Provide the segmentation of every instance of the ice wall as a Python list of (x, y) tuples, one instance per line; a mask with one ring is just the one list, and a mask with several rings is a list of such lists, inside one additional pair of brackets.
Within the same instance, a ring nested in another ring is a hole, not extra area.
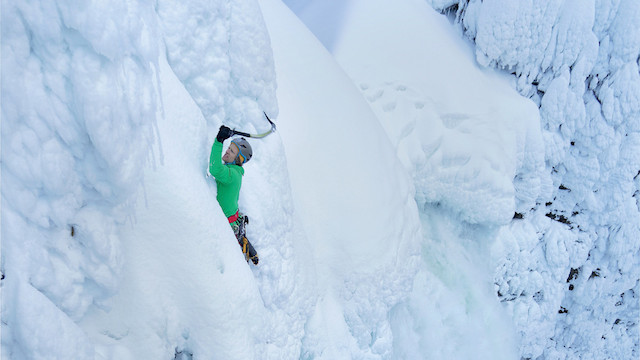
[[(495, 0), (491, 1), (428, 1), (437, 9), (450, 14), (460, 26), (465, 36), (475, 41), (477, 61), (485, 66), (504, 69), (516, 76), (518, 90), (539, 104), (545, 144), (547, 171), (552, 176), (554, 187), (552, 196), (523, 214), (525, 221), (514, 221), (510, 230), (504, 233), (504, 260), (496, 274), (500, 298), (510, 306), (521, 330), (523, 339), (522, 356), (528, 358), (566, 356), (574, 359), (589, 353), (596, 358), (637, 358), (640, 345), (638, 341), (638, 299), (640, 272), (640, 207), (638, 203), (640, 164), (640, 77), (638, 68), (640, 51), (640, 31), (636, 23), (640, 15), (640, 4), (635, 1), (583, 1), (516, 2)], [(534, 276), (536, 281), (521, 281)]]
[(198, 136), (190, 139), (199, 153), (190, 155), (203, 165), (195, 176), (203, 182), (210, 142), (222, 122), (251, 131), (263, 124), (262, 109), (276, 116), (274, 71), (268, 38), (257, 2), (192, 2), (173, 4), (152, 1), (132, 2), (2, 1), (2, 358), (94, 358), (99, 355), (90, 336), (77, 325), (91, 309), (109, 310), (110, 300), (121, 289), (125, 255), (135, 259), (135, 254), (123, 254), (123, 232), (136, 224), (138, 214), (148, 206), (143, 190), (145, 168), (164, 166), (164, 151), (157, 124), (166, 115), (159, 78), (159, 57), (168, 56), (174, 68), (208, 120), (203, 129), (201, 119), (193, 116), (193, 109), (185, 109), (184, 126)]
[(46, 354), (52, 358), (84, 358), (92, 356), (93, 348), (73, 321), (82, 317), (90, 306), (99, 305), (117, 290), (121, 259), (117, 228), (131, 214), (133, 194), (140, 183), (143, 165), (150, 159), (148, 149), (153, 142), (157, 91), (154, 80), (158, 53), (158, 27), (152, 2), (118, 3), (20, 2), (2, 1), (2, 270), (3, 274), (2, 331), (3, 358), (37, 358)]
[(201, 109), (206, 120), (216, 128), (223, 122), (230, 127), (244, 126), (245, 131), (252, 131), (247, 126), (253, 124), (259, 127), (264, 124), (262, 112), (266, 111), (273, 119), (277, 117), (277, 102), (275, 96), (276, 81), (271, 45), (258, 2), (254, 0), (244, 0), (231, 2), (213, 1), (193, 1), (177, 4), (173, 2), (158, 1), (158, 9), (169, 62), (172, 68)]

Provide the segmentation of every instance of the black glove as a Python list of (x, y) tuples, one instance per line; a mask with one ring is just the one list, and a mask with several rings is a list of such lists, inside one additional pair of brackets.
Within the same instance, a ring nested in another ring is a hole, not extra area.
[(222, 125), (219, 130), (218, 135), (217, 133), (216, 139), (221, 143), (222, 143), (227, 139), (233, 135), (233, 131), (229, 128), (226, 126)]

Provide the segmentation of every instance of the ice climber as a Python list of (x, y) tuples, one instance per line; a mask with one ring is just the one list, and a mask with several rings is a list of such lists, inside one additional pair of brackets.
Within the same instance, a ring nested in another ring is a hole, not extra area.
[(233, 139), (230, 144), (224, 155), (222, 156), (223, 142), (234, 134), (232, 130), (222, 124), (212, 146), (209, 165), (209, 173), (216, 179), (217, 193), (217, 200), (221, 207), (224, 214), (227, 218), (241, 247), (247, 261), (251, 260), (256, 266), (259, 260), (257, 253), (246, 237), (246, 233), (245, 226), (248, 222), (248, 218), (239, 212), (238, 202), (240, 190), (244, 173), (243, 164), (250, 160), (252, 156), (252, 149), (249, 143), (243, 137)]

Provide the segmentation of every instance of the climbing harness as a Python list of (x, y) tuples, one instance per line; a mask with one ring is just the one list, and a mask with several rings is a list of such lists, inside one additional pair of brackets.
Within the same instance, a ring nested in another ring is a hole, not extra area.
[(236, 213), (228, 217), (228, 220), (230, 224), (234, 223), (235, 222), (239, 219), (240, 215), (238, 210)]

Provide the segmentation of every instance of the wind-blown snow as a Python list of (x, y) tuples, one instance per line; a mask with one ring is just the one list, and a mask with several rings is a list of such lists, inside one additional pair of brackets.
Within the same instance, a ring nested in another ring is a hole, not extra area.
[[(633, 1), (510, 2), (506, 1), (287, 1), (296, 15), (279, 0), (203, 1), (179, 2), (2, 2), (2, 281), (2, 359), (240, 359), (589, 358), (634, 358), (638, 352), (638, 194), (640, 190), (638, 64), (640, 38), (636, 24), (640, 7)], [(255, 154), (246, 167), (239, 207), (252, 218), (247, 233), (261, 256), (257, 267), (247, 265), (215, 197), (215, 183), (205, 175), (210, 146), (221, 123), (251, 133), (268, 129), (263, 110), (276, 121), (279, 131), (261, 140), (250, 140)], [(428, 4), (455, 17), (475, 46), (461, 39), (446, 19), (432, 10)], [(509, 69), (516, 79), (481, 67)]]

